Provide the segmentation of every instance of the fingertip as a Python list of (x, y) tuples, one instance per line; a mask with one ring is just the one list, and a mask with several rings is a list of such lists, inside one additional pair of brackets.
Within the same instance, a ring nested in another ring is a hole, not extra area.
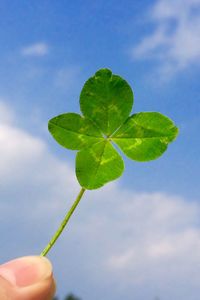
[(47, 258), (39, 256), (25, 256), (27, 257), (18, 258), (8, 262), (0, 266), (0, 276), (1, 276), (7, 280), (11, 285), (19, 287), (25, 287), (34, 284), (43, 280), (51, 276), (52, 274), (52, 266), (50, 262)]
[(55, 292), (56, 286), (53, 276), (52, 264), (47, 258), (39, 256), (27, 256), (25, 257), (19, 258), (8, 262), (0, 266), (0, 299), (4, 299), (3, 296), (1, 295), (5, 294), (9, 296), (5, 299), (13, 300), (51, 300)]

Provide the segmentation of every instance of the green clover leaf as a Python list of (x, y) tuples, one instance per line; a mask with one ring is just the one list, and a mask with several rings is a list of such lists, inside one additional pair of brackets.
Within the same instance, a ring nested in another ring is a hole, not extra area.
[(99, 188), (105, 184), (120, 177), (124, 170), (124, 163), (122, 158), (117, 149), (118, 148), (127, 156), (136, 161), (147, 161), (155, 159), (162, 155), (166, 151), (168, 144), (174, 140), (178, 133), (178, 129), (169, 118), (157, 112), (143, 112), (134, 114), (130, 116), (133, 104), (133, 93), (131, 88), (127, 82), (119, 76), (113, 74), (109, 69), (101, 69), (84, 84), (80, 97), (80, 106), (82, 115), (74, 113), (65, 113), (51, 119), (48, 126), (50, 132), (57, 142), (65, 148), (73, 150), (77, 150), (76, 161), (76, 175), (81, 187), (80, 192), (55, 233), (52, 237), (50, 241), (41, 253), (42, 256), (46, 256), (63, 231), (86, 190), (90, 190)]
[(178, 129), (169, 118), (157, 112), (142, 112), (129, 116), (131, 112), (133, 104), (133, 93), (131, 88), (127, 82), (119, 76), (113, 74), (109, 69), (101, 69), (85, 83), (80, 96), (80, 106), (83, 116), (73, 113), (68, 113), (57, 116), (49, 121), (49, 130), (58, 143), (67, 149), (78, 150), (76, 158), (76, 176), (81, 186), (85, 189), (96, 189), (111, 181), (120, 177), (124, 170), (124, 164), (122, 158), (115, 148), (117, 146), (130, 158), (137, 161), (147, 161), (155, 159), (162, 155), (167, 148), (168, 144), (174, 140), (178, 133)]

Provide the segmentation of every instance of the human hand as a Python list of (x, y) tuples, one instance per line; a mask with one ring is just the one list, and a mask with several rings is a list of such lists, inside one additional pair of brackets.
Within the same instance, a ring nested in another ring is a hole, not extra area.
[(43, 257), (35, 256), (29, 256), (16, 259), (8, 262), (0, 266), (0, 299), (3, 300), (51, 300), (55, 292), (55, 282), (53, 276), (51, 263), (47, 259)]

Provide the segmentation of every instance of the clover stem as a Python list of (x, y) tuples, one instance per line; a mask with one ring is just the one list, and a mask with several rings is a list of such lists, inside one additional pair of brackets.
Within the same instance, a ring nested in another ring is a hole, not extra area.
[(74, 211), (79, 203), (85, 191), (84, 187), (83, 189), (82, 187), (76, 199), (71, 207), (65, 216), (58, 229), (53, 236), (48, 244), (41, 253), (40, 255), (42, 256), (46, 256), (47, 254), (53, 246), (63, 231), (67, 224)]

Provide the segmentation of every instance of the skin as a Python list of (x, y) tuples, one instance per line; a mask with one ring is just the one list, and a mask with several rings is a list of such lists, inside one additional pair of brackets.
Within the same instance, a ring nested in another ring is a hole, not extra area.
[(3, 300), (52, 300), (55, 293), (55, 281), (53, 277), (52, 267), (50, 262), (46, 258), (37, 256), (31, 256), (27, 257), (24, 257), (13, 260), (0, 266), (0, 299)]

